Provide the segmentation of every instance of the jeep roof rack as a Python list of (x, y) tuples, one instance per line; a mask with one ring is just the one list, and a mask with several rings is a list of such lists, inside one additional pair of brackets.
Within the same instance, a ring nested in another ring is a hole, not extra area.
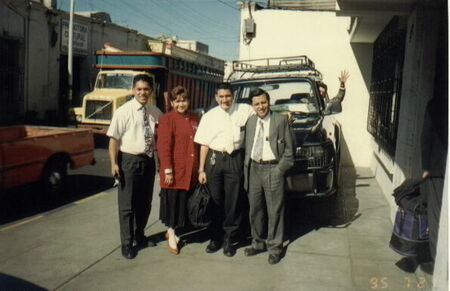
[(300, 74), (306, 76), (313, 77), (319, 80), (322, 80), (322, 74), (317, 70), (315, 68), (314, 62), (305, 55), (299, 55), (301, 56), (283, 57), (279, 57), (265, 58), (246, 60), (237, 60), (232, 62), (233, 66), (233, 71), (229, 78), (236, 72), (240, 72), (244, 73), (239, 78), (244, 78), (244, 75), (249, 74), (248, 78), (252, 77), (254, 74), (267, 73), (292, 72), (295, 71)]

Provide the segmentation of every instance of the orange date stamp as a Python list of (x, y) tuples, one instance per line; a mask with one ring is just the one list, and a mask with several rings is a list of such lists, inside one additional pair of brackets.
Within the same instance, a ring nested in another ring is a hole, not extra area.
[[(411, 289), (415, 290), (419, 289), (426, 290), (431, 286), (428, 283), (427, 278), (423, 277), (412, 277), (406, 276), (404, 277), (403, 278), (403, 283), (405, 288), (408, 289), (412, 288)], [(390, 290), (390, 281), (388, 277), (371, 277), (369, 278), (370, 290)], [(396, 284), (398, 287), (398, 280), (396, 280)]]

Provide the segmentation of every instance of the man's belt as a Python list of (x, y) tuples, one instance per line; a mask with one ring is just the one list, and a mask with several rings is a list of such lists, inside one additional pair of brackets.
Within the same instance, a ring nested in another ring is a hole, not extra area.
[(220, 155), (228, 156), (226, 155), (232, 156), (243, 151), (243, 149), (239, 149), (235, 150), (231, 153), (229, 153), (225, 151), (221, 151), (215, 150), (210, 148), (211, 151), (217, 154), (222, 154)]
[(278, 164), (278, 161), (277, 160), (273, 160), (263, 161), (265, 160), (256, 161), (252, 159), (251, 161), (255, 163), (264, 165), (265, 164)]
[(126, 155), (140, 157), (145, 158), (149, 158), (149, 156), (147, 154), (143, 153), (133, 154), (125, 152), (120, 151), (121, 154)]

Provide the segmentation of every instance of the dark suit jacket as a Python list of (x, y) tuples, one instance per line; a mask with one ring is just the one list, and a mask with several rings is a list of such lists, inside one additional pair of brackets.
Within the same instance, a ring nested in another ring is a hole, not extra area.
[[(293, 166), (294, 162), (294, 145), (293, 136), (286, 116), (275, 112), (271, 112), (269, 134), (269, 140), (272, 151), (273, 152), (278, 163), (277, 167), (283, 175), (287, 170)], [(249, 118), (246, 125), (245, 144), (244, 175), (244, 188), (248, 190), (248, 181), (249, 167), (256, 127), (256, 123), (258, 118), (255, 114)]]

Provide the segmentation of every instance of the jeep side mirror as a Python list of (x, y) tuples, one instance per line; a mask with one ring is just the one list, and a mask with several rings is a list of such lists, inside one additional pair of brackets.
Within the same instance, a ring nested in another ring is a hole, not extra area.
[(325, 115), (329, 115), (336, 114), (342, 112), (342, 108), (341, 101), (331, 100), (326, 105), (324, 112)]

